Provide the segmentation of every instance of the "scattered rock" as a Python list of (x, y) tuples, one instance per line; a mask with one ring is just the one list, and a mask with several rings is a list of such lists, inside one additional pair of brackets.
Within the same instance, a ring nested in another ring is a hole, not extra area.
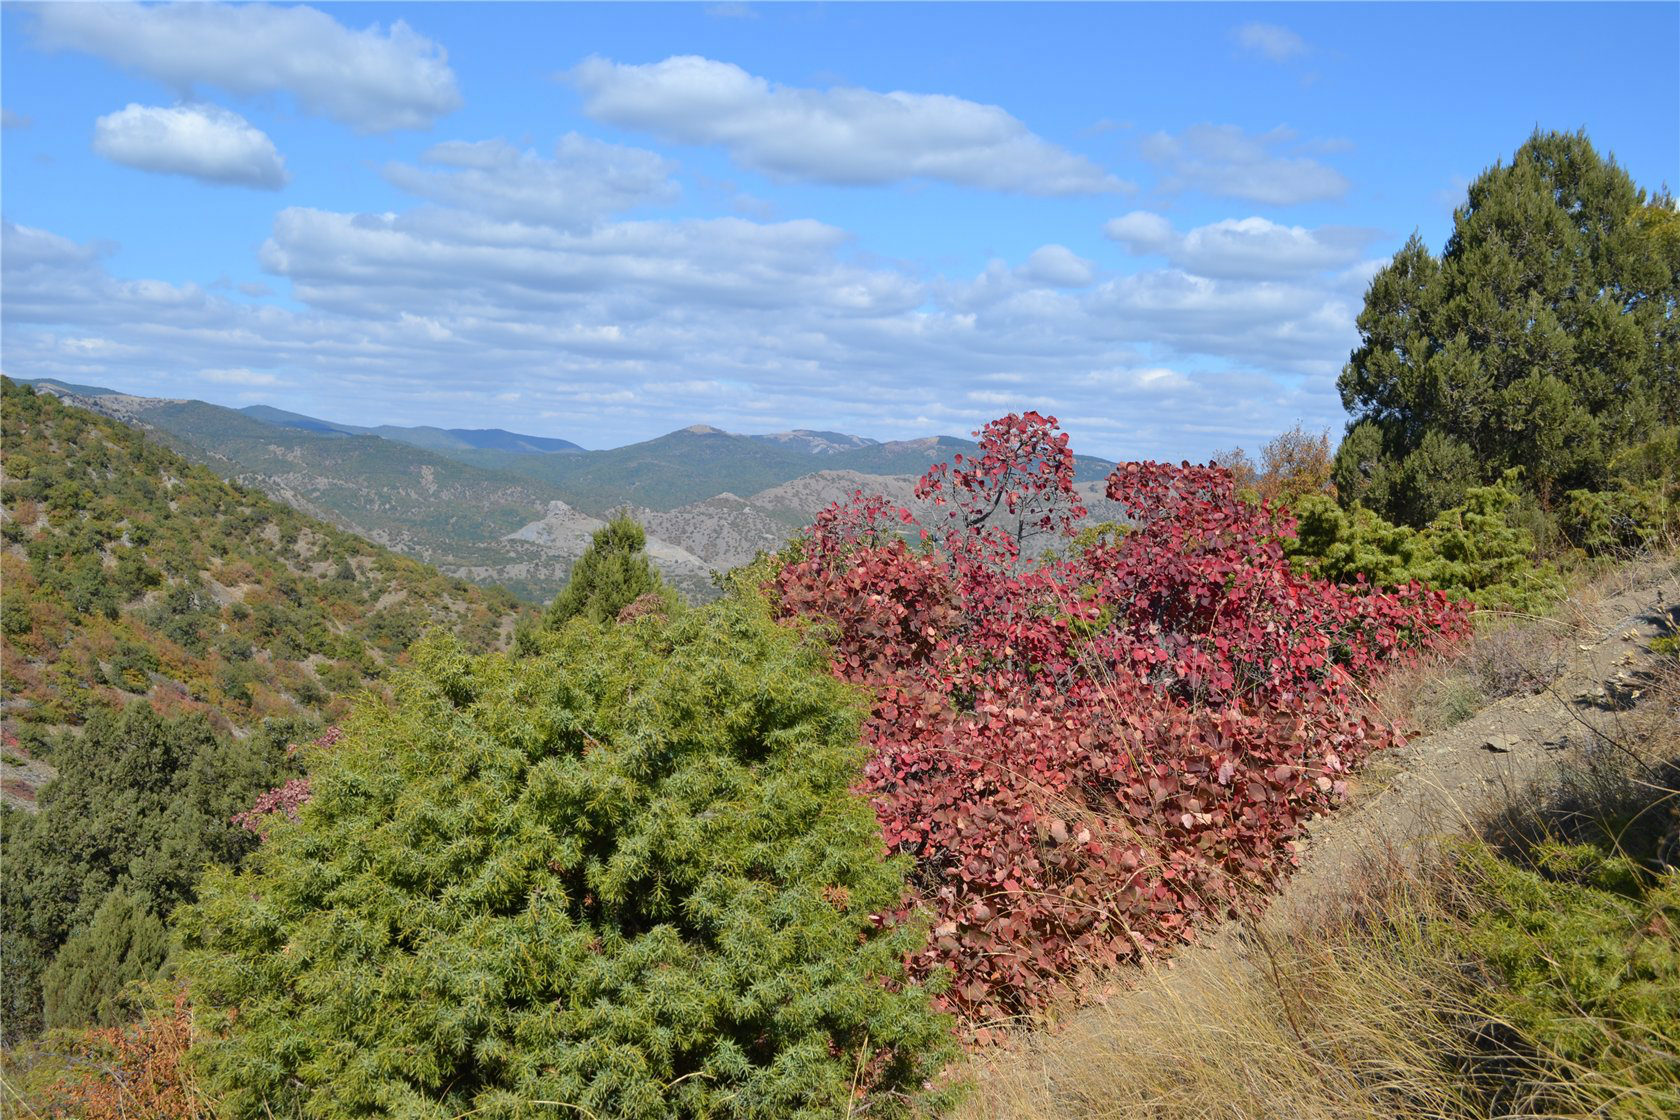
[(1520, 738), (1513, 734), (1496, 734), (1485, 739), (1482, 745), (1483, 749), (1495, 753), (1511, 753), (1521, 742)]

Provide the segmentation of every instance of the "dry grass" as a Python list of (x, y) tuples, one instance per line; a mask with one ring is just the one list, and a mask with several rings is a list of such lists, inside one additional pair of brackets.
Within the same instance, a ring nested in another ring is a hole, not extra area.
[[(977, 1054), (969, 1064), (974, 1090), (957, 1116), (966, 1120), (1464, 1120), (1491, 1117), (1671, 1119), (1680, 1113), (1680, 1086), (1670, 1079), (1680, 1060), (1670, 1049), (1653, 1066), (1607, 1071), (1573, 1063), (1491, 1009), (1485, 970), (1443, 938), (1499, 902), (1452, 841), (1422, 864), (1378, 851), (1311, 918), (1253, 924), (1168, 966), (1151, 965), (1105, 1004), (1085, 1009), (1057, 1032), (1023, 1035), (1014, 1048)], [(1675, 831), (1668, 859), (1680, 858), (1680, 805), (1674, 762), (1680, 759), (1680, 660), (1672, 659), (1644, 677), (1645, 697), (1605, 732), (1581, 741), (1548, 794), (1494, 807), (1476, 831), (1506, 854), (1530, 848), (1543, 837), (1569, 839), (1593, 828), (1664, 852), (1661, 830)], [(1383, 697), (1412, 726), (1450, 718), (1459, 703), (1478, 706), (1490, 695), (1537, 690), (1560, 672), (1564, 644), (1592, 639), (1590, 603), (1627, 589), (1627, 575), (1586, 583), (1554, 618), (1486, 632), (1459, 663), (1428, 665)], [(1664, 1038), (1680, 1040), (1680, 1007), (1671, 1026)]]
[(1597, 619), (1601, 605), (1608, 600), (1658, 579), (1680, 579), (1680, 550), (1644, 553), (1640, 558), (1614, 564), (1594, 564), (1573, 571), (1568, 595), (1543, 616), (1478, 612), (1476, 636), (1466, 645), (1447, 654), (1432, 656), (1389, 677), (1373, 697), (1373, 706), (1383, 719), (1395, 722), (1413, 736), (1432, 734), (1468, 719), (1479, 710), (1502, 699), (1542, 691), (1560, 676), (1574, 647), (1604, 638)]

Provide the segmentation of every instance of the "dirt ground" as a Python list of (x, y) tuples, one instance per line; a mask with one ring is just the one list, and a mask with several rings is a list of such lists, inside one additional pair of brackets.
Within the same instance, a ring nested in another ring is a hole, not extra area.
[(1680, 574), (1667, 564), (1627, 571), (1624, 587), (1589, 606), (1577, 604), (1576, 616), (1563, 621), (1537, 620), (1525, 630), (1529, 648), (1519, 646), (1507, 655), (1528, 662), (1536, 680), (1558, 675), (1538, 691), (1497, 701), (1460, 723), (1373, 758), (1344, 807), (1313, 824), (1302, 865), (1268, 910), (1268, 921), (1285, 922), (1339, 886), (1365, 854), (1381, 847), (1413, 858), (1433, 840), (1473, 824), (1493, 806), (1526, 796), (1556, 775), (1559, 761), (1571, 751), (1619, 738), (1623, 714), (1639, 702), (1653, 655), (1650, 641), (1680, 625)]

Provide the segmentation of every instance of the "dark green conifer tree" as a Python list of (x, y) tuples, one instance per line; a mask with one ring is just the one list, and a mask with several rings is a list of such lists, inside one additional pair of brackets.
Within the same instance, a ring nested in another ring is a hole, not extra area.
[(0, 863), (0, 1019), (8, 1042), (43, 1025), (42, 976), (69, 938), (91, 926), (108, 896), (116, 890), (160, 916), (191, 895), (206, 865), (237, 863), (255, 840), (229, 819), (288, 773), (284, 745), (312, 734), (313, 724), (278, 720), (240, 743), (218, 736), (202, 715), (161, 718), (145, 700), (136, 700), (120, 713), (97, 711), (80, 734), (62, 735), (51, 755), (60, 775), (42, 789), (36, 814), (6, 809), (2, 819), (4, 858)]
[(1605, 487), (1615, 454), (1663, 425), (1680, 422), (1680, 391), (1675, 343), (1680, 337), (1680, 240), (1672, 236), (1672, 199), (1648, 197), (1616, 163), (1597, 154), (1584, 133), (1535, 133), (1508, 164), (1495, 164), (1472, 183), (1442, 256), (1435, 258), (1415, 234), (1371, 283), (1358, 324), (1362, 339), (1338, 381), (1344, 404), (1357, 418), (1337, 456), (1335, 479), (1343, 504), (1359, 502), (1394, 521), (1420, 527), (1461, 500), (1469, 486), (1493, 482), (1513, 466), (1544, 505), (1554, 506), (1569, 489)]
[(227, 1118), (413, 1116), (505, 1118), (565, 1114), (616, 1120), (904, 1116), (936, 1101), (926, 1085), (953, 1055), (949, 1025), (903, 977), (903, 955), (921, 942), (919, 930), (876, 922), (904, 897), (906, 864), (886, 858), (872, 807), (852, 791), (862, 761), (856, 697), (829, 674), (822, 650), (771, 620), (763, 604), (730, 599), (660, 625), (563, 628), (534, 657), (472, 656), (437, 634), (416, 645), (393, 706), (365, 706), (312, 774), (314, 796), (296, 823), (278, 821), (243, 872), (211, 871), (195, 904), (176, 913), (203, 1034), (198, 1067)]
[(163, 922), (144, 902), (118, 889), (106, 895), (87, 927), (70, 937), (41, 978), (46, 1028), (116, 1025), (131, 1017), (131, 1008), (123, 1001), (124, 992), (129, 982), (155, 979), (161, 974), (168, 956), (168, 936)]
[(545, 615), (545, 626), (556, 630), (572, 618), (582, 617), (596, 623), (613, 622), (624, 607), (647, 595), (660, 595), (672, 606), (677, 602), (675, 592), (666, 586), (646, 553), (646, 534), (644, 528), (626, 513), (614, 514), (607, 525), (594, 532), (591, 545), (574, 564), (567, 584), (551, 604)]

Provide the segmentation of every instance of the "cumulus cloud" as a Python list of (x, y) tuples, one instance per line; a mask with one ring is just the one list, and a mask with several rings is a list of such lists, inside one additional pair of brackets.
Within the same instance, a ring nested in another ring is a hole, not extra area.
[(1090, 261), (1081, 258), (1064, 246), (1057, 244), (1048, 244), (1034, 251), (1018, 272), (1026, 279), (1057, 287), (1078, 288), (1090, 284), (1094, 277), (1094, 267)]
[(333, 118), (363, 133), (427, 127), (438, 117), (459, 108), (460, 95), (444, 49), (398, 20), (384, 30), (376, 24), (357, 32), (322, 12), (308, 7), (183, 2), (162, 5), (47, 3), (33, 7), (35, 37), (44, 48), (86, 52), (189, 93), (201, 83), (242, 95), (289, 93), (305, 113)]
[(966, 394), (1003, 394), (1017, 405), (1052, 402), (1082, 450), (1175, 458), (1263, 439), (1297, 421), (1332, 424), (1340, 414), (1333, 378), (1352, 343), (1361, 286), (1344, 273), (1304, 273), (1292, 279), (1209, 278), (1169, 267), (1077, 285), (1084, 261), (1064, 246), (1044, 246), (1016, 268), (999, 261), (971, 280), (928, 279), (907, 266), (860, 262), (847, 231), (812, 220), (761, 223), (738, 218), (603, 221), (583, 228), (533, 224), (434, 206), (377, 216), (294, 207), (280, 212), (259, 259), (290, 297), (284, 304), (231, 299), (196, 285), (115, 278), (105, 267), (100, 247), (6, 223), (0, 260), (8, 371), (184, 397), (214, 377), (248, 392), (272, 375), (288, 395), (274, 400), (329, 417), (379, 416), (397, 398), (438, 422), (515, 426), (481, 381), (461, 376), (463, 365), (496, 370), (495, 392), (519, 394), (521, 416), (553, 415), (549, 429), (591, 445), (639, 439), (704, 419), (732, 430), (835, 427), (884, 438), (970, 431), (1008, 405)]
[(1300, 152), (1314, 146), (1299, 144), (1293, 131), (1281, 128), (1253, 135), (1234, 125), (1199, 124), (1176, 136), (1162, 131), (1144, 138), (1140, 154), (1163, 171), (1162, 189), (1169, 192), (1193, 189), (1214, 195), (1274, 205), (1287, 205), (1342, 197), (1351, 185), (1340, 172)]
[(1263, 56), (1274, 62), (1285, 62), (1306, 53), (1308, 48), (1304, 40), (1296, 32), (1278, 25), (1253, 22), (1240, 26), (1235, 33), (1236, 40), (1243, 49)]
[(1179, 233), (1164, 216), (1145, 211), (1135, 211), (1105, 223), (1104, 233), (1138, 255), (1163, 255), (1176, 267), (1204, 277), (1265, 279), (1347, 268), (1358, 262), (1364, 247), (1376, 236), (1374, 231), (1348, 227), (1322, 227), (1315, 229), (1278, 224), (1261, 217), (1223, 220)]
[(392, 162), (384, 170), (385, 179), (402, 190), (437, 202), (508, 220), (564, 227), (584, 225), (639, 204), (674, 201), (679, 191), (671, 176), (675, 166), (654, 152), (602, 142), (572, 133), (560, 138), (552, 160), (529, 150), (522, 151), (501, 140), (439, 143), (422, 154), (420, 167)]
[(1128, 186), (1087, 159), (1039, 137), (1002, 108), (944, 95), (876, 91), (856, 88), (808, 89), (773, 84), (732, 64), (695, 56), (675, 56), (654, 64), (632, 65), (592, 56), (565, 75), (585, 96), (585, 111), (594, 118), (620, 127), (644, 130), (676, 143), (723, 146), (739, 164), (779, 177), (846, 185), (875, 185), (920, 179), (1037, 195), (1084, 195), (1122, 191)]
[(109, 160), (141, 170), (187, 176), (204, 182), (276, 190), (289, 180), (283, 161), (269, 137), (236, 113), (212, 105), (146, 106), (132, 103), (122, 110), (97, 118), (92, 149)]
[(1177, 243), (1179, 236), (1168, 219), (1159, 214), (1139, 210), (1108, 221), (1104, 227), (1104, 232), (1110, 239), (1124, 243), (1133, 253), (1148, 254), (1160, 253), (1166, 248)]

